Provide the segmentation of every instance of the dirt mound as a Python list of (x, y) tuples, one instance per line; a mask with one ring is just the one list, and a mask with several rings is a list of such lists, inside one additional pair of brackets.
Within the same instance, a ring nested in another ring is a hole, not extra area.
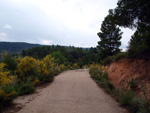
[(143, 96), (145, 96), (149, 98), (150, 100), (150, 60), (138, 60), (136, 59), (132, 60), (126, 59), (125, 59), (111, 63), (109, 67), (108, 66), (109, 78), (110, 80), (115, 87), (115, 88), (120, 89), (124, 89), (129, 88), (129, 83), (128, 83), (133, 77), (134, 83), (135, 81), (135, 86), (134, 90), (136, 91), (138, 95)]

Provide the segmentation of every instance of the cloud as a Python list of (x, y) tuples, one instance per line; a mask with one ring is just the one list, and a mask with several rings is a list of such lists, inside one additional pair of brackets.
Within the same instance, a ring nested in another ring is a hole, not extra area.
[(67, 39), (71, 39), (73, 37), (71, 35), (67, 35), (66, 37)]
[(8, 35), (6, 33), (2, 32), (0, 33), (0, 37), (6, 37)]
[(7, 41), (9, 40), (5, 37), (0, 37), (0, 41)]
[(7, 24), (3, 27), (6, 29), (12, 29), (12, 26), (8, 24)]
[(114, 6), (117, 2), (117, 0), (109, 1), (111, 0), (105, 0), (105, 2), (102, 0), (79, 0), (52, 0), (54, 1), (46, 0), (42, 1), (32, 0), (13, 0), (13, 2), (20, 9), (25, 11), (25, 5), (29, 6), (28, 5), (36, 7), (43, 11), (45, 15), (47, 15), (48, 18), (52, 19), (53, 23), (55, 23), (55, 27), (56, 26), (60, 27), (58, 26), (62, 25), (74, 31), (79, 31), (83, 32), (87, 34), (95, 34), (99, 28), (100, 25), (104, 18), (108, 13), (108, 9), (113, 8)]
[[(0, 0), (0, 5), (1, 9), (0, 11), (1, 17), (0, 26), (4, 26), (0, 29), (0, 31), (7, 32), (0, 34), (4, 39), (4, 37), (9, 39), (9, 41), (13, 40), (14, 41), (21, 41), (44, 44), (48, 45), (51, 44), (66, 45), (66, 46), (70, 45), (84, 47), (96, 47), (99, 40), (99, 37), (97, 36), (97, 32), (101, 32), (100, 31), (101, 24), (104, 19), (104, 17), (108, 15), (108, 10), (116, 7), (116, 4), (118, 0), (104, 0), (106, 1), (100, 0)], [(128, 44), (129, 39), (130, 41), (131, 36), (131, 32), (127, 31), (124, 32), (127, 32), (123, 34), (122, 43), (122, 48), (125, 48)], [(12, 30), (7, 30), (9, 29), (14, 29)], [(43, 38), (38, 38), (39, 36)], [(9, 34), (9, 36), (6, 35)]]
[(127, 47), (131, 38), (132, 35), (134, 34), (135, 30), (132, 30), (128, 28), (121, 28), (121, 30), (123, 33), (121, 41), (122, 43), (122, 47)]
[(43, 39), (39, 41), (42, 43), (40, 44), (48, 45), (52, 44), (52, 41), (51, 40)]
[(123, 48), (122, 46), (121, 51), (123, 52), (127, 52), (128, 48), (127, 47)]
[(7, 37), (8, 35), (6, 33), (2, 32), (0, 32), (0, 41), (7, 41), (8, 40)]

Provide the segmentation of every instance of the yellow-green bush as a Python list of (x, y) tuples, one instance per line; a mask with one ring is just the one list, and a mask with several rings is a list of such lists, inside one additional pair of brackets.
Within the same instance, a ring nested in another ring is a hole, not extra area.
[(99, 78), (102, 73), (102, 66), (97, 64), (94, 64), (90, 65), (90, 69), (89, 67), (90, 73), (92, 78), (97, 79)]
[(94, 64), (96, 65), (92, 64), (90, 67), (90, 72), (91, 76), (97, 83), (100, 87), (104, 88), (106, 92), (111, 93), (112, 93), (113, 89), (114, 91), (114, 86), (109, 82), (108, 73), (105, 68), (105, 67), (100, 65)]
[(9, 84), (12, 83), (12, 82), (14, 78), (14, 76), (10, 75), (10, 72), (9, 71), (5, 71), (4, 67), (7, 65), (3, 63), (0, 63), (0, 86), (4, 86)]
[(11, 75), (10, 71), (6, 67), (5, 69), (6, 65), (5, 63), (0, 63), (0, 112), (4, 106), (8, 106), (17, 95), (20, 95), (29, 94), (33, 92), (34, 92), (35, 88), (34, 86), (40, 83), (43, 83), (52, 81), (54, 77), (54, 75), (58, 74), (67, 69), (67, 67), (66, 66), (62, 64), (60, 65), (56, 65), (54, 62), (54, 58), (51, 57), (51, 55), (47, 55), (46, 57), (40, 60), (35, 59), (31, 57), (25, 56), (27, 57), (21, 58), (19, 57), (15, 59), (17, 63), (17, 68), (14, 72), (15, 75)]
[(60, 64), (62, 65), (59, 65), (61, 72), (65, 70), (66, 70), (66, 66), (64, 64)]
[(61, 65), (56, 65), (53, 67), (54, 75), (57, 75), (63, 71), (65, 71), (67, 69), (65, 65), (63, 64), (59, 64)]
[(74, 66), (73, 67), (74, 69), (78, 69), (79, 67), (80, 66), (76, 63), (72, 65)]
[(36, 70), (37, 68), (37, 73), (38, 77), (35, 79), (41, 80), (39, 81), (44, 82), (45, 78), (48, 78), (46, 77), (50, 75), (50, 74), (47, 69), (46, 64), (42, 61), (38, 61), (37, 67)]
[(0, 111), (1, 111), (3, 107), (9, 105), (12, 101), (16, 94), (17, 93), (13, 90), (6, 90), (8, 89), (7, 86), (11, 84), (13, 82), (14, 78), (15, 77), (11, 75), (9, 71), (5, 70), (5, 68), (3, 68), (7, 65), (3, 63), (0, 63)]
[(54, 71), (53, 73), (53, 68), (55, 64), (53, 62), (53, 58), (49, 55), (47, 55), (44, 59), (40, 60), (37, 60), (31, 57), (29, 57), (27, 56), (20, 60), (19, 61), (19, 65), (18, 63), (16, 74), (17, 72), (18, 78), (22, 81), (28, 81), (26, 82), (30, 81), (34, 83), (35, 85), (35, 81), (36, 83), (38, 79), (41, 82), (47, 82), (52, 80), (53, 79)]
[(17, 69), (16, 74), (17, 74), (19, 79), (23, 81), (27, 81), (34, 80), (35, 76), (36, 76), (36, 72), (37, 62), (34, 58), (26, 56), (27, 57), (25, 57), (22, 59), (21, 60), (17, 67)]
[(42, 63), (44, 67), (43, 68), (44, 73), (43, 74), (44, 82), (48, 82), (53, 80), (54, 74), (54, 73), (53, 69), (55, 65), (54, 62), (54, 58), (51, 57), (51, 55), (47, 55), (41, 62), (44, 62)]

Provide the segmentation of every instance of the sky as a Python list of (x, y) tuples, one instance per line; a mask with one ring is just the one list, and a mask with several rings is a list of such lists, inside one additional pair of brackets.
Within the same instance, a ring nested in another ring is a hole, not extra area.
[[(80, 47), (95, 47), (99, 44), (96, 43), (101, 40), (99, 38), (97, 35), (98, 32), (100, 32), (100, 28), (103, 20), (108, 14), (108, 10), (115, 8), (118, 0), (0, 0), (0, 41), (19, 42), (24, 42), (40, 44), (49, 45), (60, 45)], [(121, 49), (125, 49), (128, 45), (131, 35), (135, 32), (129, 29), (122, 28), (123, 33), (122, 44)]]

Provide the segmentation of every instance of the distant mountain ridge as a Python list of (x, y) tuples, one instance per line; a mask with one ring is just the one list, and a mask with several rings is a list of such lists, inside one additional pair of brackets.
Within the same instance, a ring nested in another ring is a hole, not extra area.
[(0, 53), (8, 51), (7, 52), (10, 54), (15, 54), (23, 52), (22, 51), (22, 50), (26, 50), (30, 48), (42, 46), (43, 45), (38, 44), (34, 44), (23, 42), (0, 42)]

